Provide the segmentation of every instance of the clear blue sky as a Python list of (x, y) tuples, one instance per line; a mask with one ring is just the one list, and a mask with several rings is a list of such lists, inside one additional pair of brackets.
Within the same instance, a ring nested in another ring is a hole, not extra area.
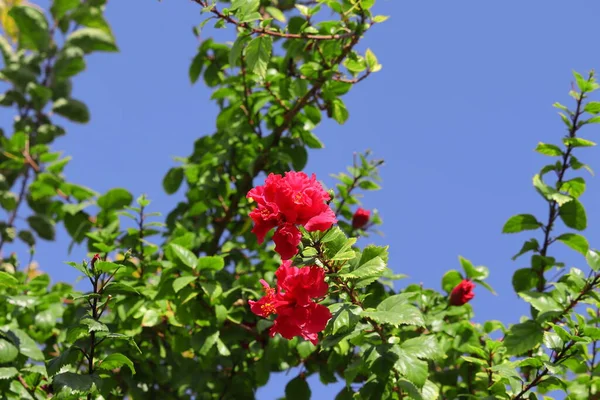
[[(527, 256), (514, 263), (509, 259), (530, 235), (501, 236), (502, 224), (514, 213), (533, 213), (545, 219), (547, 209), (531, 185), (531, 178), (548, 159), (533, 152), (538, 141), (558, 143), (565, 130), (552, 105), (556, 100), (570, 105), (568, 94), (572, 68), (584, 72), (592, 68), (600, 69), (597, 18), (600, 14), (599, 1), (489, 2), (465, 0), (459, 2), (379, 0), (373, 9), (392, 18), (371, 30), (360, 48), (371, 47), (384, 68), (352, 90), (346, 98), (350, 118), (344, 127), (328, 121), (316, 130), (327, 148), (312, 152), (307, 169), (331, 184), (328, 174), (342, 171), (351, 161), (353, 152), (371, 148), (376, 156), (385, 159), (383, 190), (364, 197), (364, 206), (381, 210), (385, 238), (372, 238), (378, 244), (391, 244), (390, 268), (411, 278), (398, 283), (417, 282), (440, 290), (440, 278), (446, 270), (458, 267), (458, 254), (491, 269), (490, 282), (498, 292), (497, 297), (478, 287), (473, 302), (478, 321), (495, 318), (513, 324), (529, 310), (514, 294), (510, 282), (514, 270), (528, 265)], [(214, 132), (216, 108), (209, 100), (212, 91), (201, 84), (191, 86), (186, 72), (198, 44), (190, 29), (201, 21), (199, 6), (188, 1), (110, 0), (106, 14), (113, 27), (121, 53), (93, 55), (88, 61), (88, 70), (75, 81), (74, 95), (88, 103), (93, 117), (89, 125), (69, 125), (68, 135), (54, 146), (74, 158), (66, 169), (67, 178), (102, 192), (112, 187), (125, 187), (135, 194), (148, 193), (155, 209), (166, 214), (182, 195), (166, 196), (160, 182), (176, 156), (188, 156), (196, 137)], [(84, 258), (82, 248), (67, 256), (67, 234), (60, 230), (57, 243), (41, 244), (35, 257), (54, 279), (72, 282), (76, 275), (63, 261)], [(600, 181), (592, 178), (583, 199), (592, 228), (585, 233), (593, 247), (600, 248)], [(293, 373), (273, 378), (257, 397), (263, 400), (279, 398)], [(314, 399), (333, 399), (340, 386), (323, 388), (315, 375), (310, 379)], [(584, 269), (584, 259), (555, 245), (552, 254)], [(580, 159), (600, 170), (598, 149), (579, 151)], [(584, 128), (582, 136), (596, 140), (600, 127)], [(1, 127), (8, 129), (12, 115), (3, 110), (0, 114)], [(216, 34), (208, 28), (203, 32), (206, 37)], [(232, 37), (219, 30), (217, 38)]]

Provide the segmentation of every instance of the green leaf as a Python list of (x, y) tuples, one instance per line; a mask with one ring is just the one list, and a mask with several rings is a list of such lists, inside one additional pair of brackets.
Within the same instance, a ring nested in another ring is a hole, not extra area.
[(591, 269), (595, 271), (600, 271), (600, 254), (598, 251), (591, 249), (590, 248), (586, 254), (586, 260)]
[(373, 320), (379, 323), (391, 324), (396, 326), (404, 324), (411, 325), (424, 326), (425, 324), (423, 317), (418, 308), (408, 302), (407, 294), (399, 294), (387, 298), (380, 303), (375, 311), (367, 310), (362, 312), (362, 316)]
[(585, 256), (587, 253), (589, 248), (589, 244), (586, 238), (578, 234), (567, 233), (563, 234), (556, 238), (556, 240), (560, 241), (565, 244), (569, 247)]
[(552, 298), (550, 294), (545, 293), (533, 292), (521, 292), (517, 294), (541, 313), (552, 312), (562, 312), (563, 307), (559, 304)]
[(443, 275), (442, 282), (442, 286), (443, 290), (449, 293), (463, 280), (463, 276), (461, 275), (459, 271), (454, 270), (450, 270)]
[(185, 265), (191, 268), (195, 268), (198, 263), (198, 258), (189, 250), (178, 244), (171, 243), (169, 246), (172, 250), (175, 256)]
[(97, 203), (102, 209), (109, 210), (117, 210), (122, 209), (131, 204), (133, 200), (133, 196), (126, 189), (120, 188), (115, 188), (110, 190), (103, 195), (99, 197)]
[(205, 60), (205, 55), (200, 51), (193, 59), (190, 65), (189, 70), (189, 77), (192, 84), (194, 84), (198, 79), (203, 69)]
[(582, 138), (576, 137), (570, 137), (568, 138), (564, 138), (563, 141), (566, 145), (574, 148), (577, 147), (591, 147), (596, 146), (596, 143)]
[(389, 16), (381, 15), (377, 15), (372, 18), (374, 19), (372, 19), (374, 23), (381, 23), (389, 19)]
[(193, 282), (198, 279), (197, 278), (196, 276), (184, 276), (176, 278), (173, 282), (173, 290), (177, 293), (186, 286), (187, 286), (192, 282)]
[(374, 182), (372, 181), (366, 180), (359, 182), (359, 186), (361, 189), (368, 190), (379, 190), (382, 188)]
[(512, 258), (513, 261), (517, 259), (520, 256), (530, 251), (536, 251), (539, 249), (539, 245), (538, 241), (534, 238), (527, 241), (525, 242), (522, 247), (520, 251), (515, 255)]
[(573, 229), (580, 230), (584, 230), (587, 226), (587, 218), (585, 210), (583, 206), (577, 199), (573, 199), (573, 200), (565, 204), (560, 206), (559, 211), (559, 215), (564, 224), (569, 227)]
[(19, 352), (29, 358), (36, 361), (44, 361), (44, 356), (42, 352), (35, 341), (24, 331), (16, 328), (12, 328), (6, 332), (12, 342), (18, 344)]
[(53, 112), (66, 118), (74, 122), (81, 123), (85, 123), (89, 122), (90, 118), (89, 110), (85, 104), (80, 101), (74, 99), (60, 98), (54, 102), (52, 109)]
[(394, 368), (409, 381), (419, 388), (423, 387), (428, 375), (428, 366), (426, 362), (421, 360), (414, 354), (396, 345), (391, 348), (392, 352), (397, 356), (397, 360), (395, 361)]
[(80, 323), (88, 327), (88, 331), (89, 333), (94, 332), (108, 332), (109, 330), (107, 326), (103, 323), (99, 321), (97, 321), (90, 317), (80, 319)]
[(219, 256), (207, 256), (198, 258), (196, 265), (196, 269), (201, 270), (211, 270), (218, 271), (224, 268), (225, 265), (223, 257)]
[(19, 32), (19, 42), (21, 47), (32, 50), (44, 50), (48, 47), (50, 39), (49, 26), (44, 14), (36, 8), (28, 6), (11, 6), (8, 14), (14, 20)]
[(245, 50), (246, 61), (248, 69), (259, 76), (265, 77), (272, 50), (272, 40), (270, 36), (257, 36), (249, 42)]
[(524, 353), (537, 347), (542, 343), (544, 330), (537, 322), (530, 320), (523, 323), (513, 325), (510, 329), (504, 340), (504, 345), (506, 346), (508, 354), (513, 355), (518, 355)]
[(374, 53), (369, 49), (367, 49), (365, 54), (365, 58), (368, 69), (374, 72), (374, 68), (375, 70), (379, 65), (378, 61)]
[(349, 116), (348, 112), (345, 105), (341, 99), (337, 98), (332, 101), (331, 106), (331, 111), (333, 119), (340, 124), (344, 124), (347, 120)]
[(251, 35), (245, 34), (240, 34), (236, 39), (230, 51), (229, 56), (229, 64), (231, 68), (235, 67), (242, 54), (244, 49), (246, 45), (251, 39)]
[(530, 268), (517, 269), (513, 275), (512, 284), (514, 289), (517, 293), (520, 292), (529, 290), (536, 287), (538, 280), (538, 276), (534, 270)]
[(98, 272), (107, 273), (112, 273), (118, 269), (122, 267), (123, 266), (112, 262), (102, 261), (97, 261), (94, 266), (94, 270)]
[(600, 102), (596, 101), (589, 101), (585, 106), (584, 111), (589, 113), (592, 114), (596, 114), (600, 113)]
[(320, 141), (316, 135), (309, 131), (304, 131), (301, 133), (301, 137), (304, 142), (309, 148), (313, 149), (317, 149), (324, 148), (324, 144)]
[(0, 370), (0, 380), (3, 380), (10, 379), (18, 375), (18, 373), (19, 373), (17, 369), (13, 367), (1, 367)]
[(161, 321), (161, 317), (157, 310), (152, 309), (148, 309), (144, 314), (143, 318), (142, 319), (142, 326), (147, 327), (151, 327), (156, 325)]
[(563, 194), (559, 192), (555, 189), (545, 184), (541, 179), (540, 175), (536, 174), (533, 178), (533, 184), (537, 191), (545, 198), (549, 201), (554, 201), (561, 206), (571, 201), (572, 197)]
[(285, 388), (285, 395), (286, 400), (311, 400), (311, 391), (309, 386), (304, 377), (298, 376), (297, 377), (288, 382)]
[(516, 233), (521, 232), (527, 230), (532, 230), (539, 229), (542, 224), (532, 215), (528, 214), (520, 214), (511, 217), (505, 224), (503, 228), (502, 233)]
[(402, 344), (401, 342), (400, 348), (410, 354), (418, 358), (425, 359), (435, 359), (441, 355), (441, 350), (436, 339), (434, 335), (427, 335), (423, 336), (420, 336), (406, 340)]
[(167, 194), (174, 194), (180, 187), (183, 181), (184, 175), (183, 168), (179, 167), (171, 168), (167, 173), (164, 178), (162, 183), (164, 189)]
[(266, 10), (274, 19), (284, 23), (286, 22), (286, 18), (282, 11), (275, 7), (270, 6), (266, 6)]
[(5, 364), (3, 363), (8, 363), (14, 360), (18, 356), (19, 352), (17, 348), (13, 343), (6, 339), (0, 337), (0, 363)]
[(118, 50), (113, 38), (109, 33), (97, 28), (87, 28), (87, 27), (75, 31), (67, 37), (66, 44), (81, 48), (86, 53), (90, 53), (96, 51), (101, 51), (114, 52)]
[(83, 375), (70, 372), (65, 372), (55, 376), (53, 380), (54, 393), (63, 392), (68, 395), (77, 394), (83, 394), (87, 393), (92, 389), (94, 382), (91, 375)]
[(76, 8), (80, 5), (80, 0), (54, 0), (52, 5), (50, 9), (52, 15), (56, 20), (60, 20), (67, 12), (72, 10)]
[(547, 144), (540, 142), (537, 146), (535, 150), (536, 151), (541, 154), (549, 156), (561, 156), (563, 153), (561, 149), (558, 146), (550, 144)]
[(83, 51), (77, 47), (67, 47), (60, 52), (54, 67), (54, 73), (56, 78), (60, 80), (67, 79), (85, 70), (86, 65)]
[(128, 284), (123, 283), (119, 282), (113, 282), (111, 281), (105, 288), (103, 292), (106, 294), (126, 294), (124, 295), (133, 294), (140, 294), (138, 290)]
[(340, 273), (341, 277), (348, 279), (356, 280), (355, 287), (364, 287), (381, 277), (386, 269), (386, 265), (381, 257), (377, 256), (361, 264), (355, 269), (349, 272)]
[(546, 347), (553, 350), (561, 350), (564, 344), (563, 340), (555, 332), (547, 331), (548, 332), (544, 332), (543, 342)]
[(570, 195), (576, 198), (580, 197), (585, 191), (586, 187), (585, 181), (582, 177), (577, 177), (562, 183), (560, 190), (566, 192)]
[(98, 366), (98, 368), (106, 370), (113, 370), (121, 367), (124, 365), (129, 368), (133, 375), (136, 373), (133, 362), (129, 358), (122, 354), (118, 353), (114, 353), (109, 355), (105, 358), (102, 361)]
[(27, 221), (32, 230), (34, 230), (40, 238), (50, 241), (53, 241), (55, 238), (55, 230), (54, 221), (48, 217), (44, 215), (39, 214), (37, 215), (32, 215), (27, 218)]
[(361, 311), (359, 307), (353, 305), (340, 303), (335, 303), (329, 307), (332, 314), (332, 317), (328, 324), (326, 333), (329, 335), (335, 335), (339, 333), (345, 333), (353, 330), (358, 322)]
[(18, 284), (18, 280), (12, 275), (6, 272), (2, 271), (0, 271), (0, 285), (3, 285), (11, 287), (16, 287)]
[(68, 365), (72, 365), (76, 363), (81, 355), (81, 352), (77, 349), (73, 347), (69, 347), (58, 356), (54, 358), (49, 361), (47, 367), (47, 371), (49, 376), (53, 376), (60, 372), (63, 367)]

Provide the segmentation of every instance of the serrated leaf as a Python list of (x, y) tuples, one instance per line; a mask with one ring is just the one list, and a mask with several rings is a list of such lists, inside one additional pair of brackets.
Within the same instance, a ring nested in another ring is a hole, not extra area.
[(88, 317), (89, 318), (82, 318), (80, 321), (81, 324), (87, 326), (88, 330), (88, 332), (108, 332), (109, 330), (107, 326), (104, 323), (100, 322)]
[(553, 350), (561, 350), (564, 345), (564, 343), (562, 339), (555, 332), (547, 331), (548, 332), (544, 332), (544, 335), (543, 342), (546, 347)]
[(106, 370), (111, 370), (119, 368), (124, 365), (129, 368), (133, 375), (136, 373), (133, 362), (129, 358), (122, 354), (118, 353), (114, 353), (109, 355), (105, 358), (102, 361), (98, 366), (98, 368)]
[(518, 355), (524, 353), (537, 347), (542, 343), (544, 330), (537, 322), (529, 320), (523, 323), (516, 324), (511, 327), (507, 335), (505, 336), (504, 343), (507, 349), (508, 354), (513, 355)]
[(69, 347), (58, 356), (50, 360), (47, 365), (47, 371), (49, 376), (53, 376), (60, 372), (63, 367), (67, 365), (71, 365), (76, 363), (81, 355), (81, 352), (77, 349), (73, 347)]
[(81, 48), (86, 53), (90, 53), (96, 51), (101, 51), (114, 52), (118, 50), (113, 37), (108, 33), (102, 30), (103, 29), (85, 27), (75, 31), (68, 36), (66, 42), (67, 44)]
[(552, 298), (550, 294), (545, 293), (533, 292), (521, 292), (517, 294), (541, 313), (552, 312), (563, 312), (563, 307), (559, 304)]
[(528, 214), (520, 214), (511, 217), (505, 224), (502, 230), (502, 233), (516, 233), (521, 232), (527, 230), (532, 230), (539, 229), (542, 224), (532, 215)]
[(266, 73), (268, 64), (271, 56), (272, 46), (272, 40), (270, 36), (258, 36), (249, 41), (245, 51), (246, 62), (248, 69), (259, 76), (264, 77)]
[(574, 199), (569, 196), (563, 194), (559, 192), (555, 189), (545, 184), (541, 179), (540, 175), (536, 174), (533, 178), (533, 184), (537, 191), (545, 198), (549, 201), (554, 201), (561, 206), (570, 202)]
[(397, 371), (409, 381), (419, 388), (423, 387), (428, 375), (428, 366), (426, 362), (421, 360), (412, 354), (398, 346), (393, 346), (391, 350), (397, 357), (394, 367)]
[(403, 324), (422, 326), (424, 326), (425, 323), (422, 315), (418, 308), (408, 302), (408, 298), (413, 296), (412, 295), (403, 293), (388, 297), (379, 304), (376, 310), (369, 310), (363, 311), (361, 315), (371, 319), (379, 323), (391, 324), (397, 326)]
[(563, 243), (572, 249), (584, 255), (584, 257), (587, 253), (589, 248), (589, 244), (586, 238), (578, 234), (568, 233), (559, 236), (555, 239)]
[(566, 192), (570, 195), (576, 198), (580, 197), (585, 191), (586, 187), (585, 181), (582, 177), (578, 177), (573, 179), (563, 182), (560, 189)]
[(0, 380), (3, 380), (10, 379), (18, 375), (18, 373), (19, 373), (17, 369), (13, 367), (0, 367)]
[(432, 335), (426, 335), (424, 336), (420, 336), (406, 340), (400, 344), (400, 348), (410, 354), (418, 358), (425, 359), (435, 359), (440, 355), (441, 351), (436, 338)]
[(94, 381), (91, 375), (83, 375), (70, 372), (64, 372), (54, 376), (53, 383), (55, 394), (62, 391), (70, 395), (73, 394), (81, 394), (88, 393), (92, 388), (94, 384)]

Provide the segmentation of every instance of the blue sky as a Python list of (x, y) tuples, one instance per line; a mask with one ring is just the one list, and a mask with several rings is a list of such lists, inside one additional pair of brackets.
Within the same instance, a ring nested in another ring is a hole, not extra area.
[[(345, 99), (351, 116), (343, 127), (327, 120), (315, 131), (327, 147), (311, 153), (306, 172), (314, 172), (328, 184), (334, 183), (327, 175), (341, 171), (352, 161), (352, 153), (370, 148), (376, 157), (387, 160), (382, 172), (384, 190), (366, 195), (363, 206), (378, 209), (383, 217), (385, 237), (371, 239), (379, 244), (391, 244), (390, 268), (411, 277), (406, 282), (422, 282), (427, 287), (440, 288), (440, 278), (446, 270), (459, 267), (458, 254), (490, 269), (489, 283), (499, 292), (496, 297), (479, 287), (472, 303), (478, 320), (497, 319), (513, 324), (529, 312), (526, 304), (518, 300), (511, 287), (512, 271), (528, 265), (527, 256), (514, 263), (509, 259), (531, 235), (501, 235), (504, 220), (516, 213), (533, 213), (545, 219), (547, 207), (531, 186), (531, 178), (549, 159), (532, 152), (539, 141), (558, 143), (565, 130), (551, 103), (558, 101), (571, 106), (568, 94), (573, 69), (583, 72), (600, 66), (597, 21), (600, 5), (598, 1), (492, 2), (465, 0), (459, 2), (379, 0), (373, 10), (392, 18), (370, 31), (359, 48), (372, 48), (384, 68), (353, 89)], [(202, 20), (198, 6), (188, 1), (109, 1), (107, 16), (117, 37), (120, 53), (91, 55), (86, 72), (75, 80), (74, 96), (86, 101), (92, 112), (90, 125), (69, 125), (68, 135), (54, 146), (74, 158), (66, 169), (68, 179), (102, 192), (114, 187), (125, 187), (136, 195), (147, 193), (153, 201), (152, 208), (166, 214), (182, 195), (166, 196), (160, 182), (176, 156), (188, 156), (197, 137), (214, 132), (216, 108), (209, 100), (212, 91), (201, 84), (191, 85), (186, 71), (198, 45), (191, 28)], [(67, 256), (67, 234), (60, 230), (57, 243), (42, 243), (35, 258), (54, 279), (72, 282), (77, 275), (62, 262), (81, 259), (85, 254), (80, 248)], [(591, 227), (585, 234), (593, 247), (600, 248), (600, 181), (587, 175), (589, 188), (582, 198)], [(273, 377), (267, 386), (259, 391), (258, 399), (267, 400), (282, 396), (286, 382), (295, 375)], [(339, 390), (339, 386), (321, 388), (317, 376), (310, 378), (314, 399), (331, 399)], [(585, 268), (584, 259), (555, 245), (550, 252), (573, 266)], [(600, 171), (597, 148), (578, 151), (578, 157)], [(599, 126), (584, 128), (582, 135), (594, 141), (600, 132)], [(0, 114), (1, 127), (8, 129), (12, 115), (3, 109)], [(232, 36), (206, 28), (203, 34), (223, 40)]]

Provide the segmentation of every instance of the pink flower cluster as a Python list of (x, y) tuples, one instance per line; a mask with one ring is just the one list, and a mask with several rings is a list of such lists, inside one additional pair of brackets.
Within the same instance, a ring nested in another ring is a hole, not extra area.
[(331, 313), (327, 307), (316, 303), (313, 299), (323, 297), (327, 294), (328, 286), (324, 279), (326, 274), (322, 268), (315, 266), (298, 268), (291, 266), (291, 261), (284, 261), (276, 272), (277, 282), (277, 288), (271, 288), (266, 281), (260, 280), (266, 294), (258, 301), (249, 301), (252, 313), (265, 318), (272, 314), (277, 315), (273, 325), (269, 331), (272, 338), (277, 332), (287, 339), (291, 339), (296, 336), (300, 336), (316, 345), (318, 341), (318, 333), (322, 331), (331, 317)]
[(276, 228), (273, 238), (276, 245), (275, 249), (280, 255), (283, 260), (288, 260), (298, 253), (297, 247), (301, 240), (301, 234), (296, 225), (301, 225), (308, 231), (323, 231), (328, 229), (337, 221), (334, 213), (326, 202), (330, 200), (330, 196), (316, 179), (314, 174), (310, 177), (303, 172), (295, 172), (291, 171), (282, 176), (278, 174), (269, 174), (263, 186), (258, 186), (250, 190), (246, 197), (253, 199), (259, 206), (251, 212), (250, 216), (255, 224), (252, 232), (256, 234), (259, 243), (263, 242), (266, 234), (272, 229)]

